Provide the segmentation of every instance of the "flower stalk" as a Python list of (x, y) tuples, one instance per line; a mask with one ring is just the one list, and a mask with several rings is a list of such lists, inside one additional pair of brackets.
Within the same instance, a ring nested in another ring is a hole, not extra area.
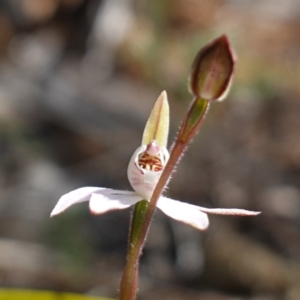
[[(229, 89), (233, 74), (235, 60), (226, 35), (221, 37), (211, 42), (199, 52), (194, 61), (190, 75), (190, 90), (194, 98), (180, 128), (179, 133), (172, 147), (169, 159), (154, 190), (149, 202), (145, 201), (139, 202), (136, 206), (132, 218), (130, 238), (130, 245), (128, 251), (127, 261), (121, 282), (120, 291), (120, 300), (132, 300), (136, 299), (136, 290), (138, 278), (138, 262), (144, 246), (151, 221), (159, 199), (169, 180), (186, 147), (196, 134), (202, 124), (209, 109), (210, 101), (215, 100), (219, 100), (226, 96)], [(166, 130), (163, 130), (161, 118), (163, 114), (160, 110), (160, 104), (156, 104), (146, 126), (143, 137), (143, 142), (149, 142), (150, 139), (154, 139), (160, 134), (167, 136)]]

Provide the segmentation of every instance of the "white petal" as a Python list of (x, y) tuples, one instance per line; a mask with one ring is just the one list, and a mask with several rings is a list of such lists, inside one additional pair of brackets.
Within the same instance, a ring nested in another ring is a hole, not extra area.
[(261, 213), (262, 212), (255, 211), (251, 211), (242, 209), (238, 209), (232, 208), (234, 209), (218, 208), (214, 208), (210, 209), (210, 208), (199, 207), (199, 209), (203, 212), (212, 214), (225, 215), (245, 216), (255, 216)]
[(164, 213), (172, 218), (192, 226), (196, 228), (201, 230), (205, 230), (208, 226), (209, 222), (207, 214), (201, 211), (197, 206), (170, 199), (165, 197), (160, 197), (156, 206), (164, 212)]
[(66, 194), (61, 197), (53, 210), (50, 215), (51, 217), (60, 213), (72, 205), (77, 203), (90, 200), (91, 195), (95, 192), (100, 191), (106, 190), (106, 188), (94, 187), (83, 187), (70, 192)]
[(108, 189), (103, 190), (105, 191), (100, 191), (92, 194), (89, 205), (92, 213), (97, 214), (102, 214), (108, 211), (128, 208), (129, 206), (133, 205), (142, 200), (141, 196), (137, 195), (135, 192), (123, 191)]

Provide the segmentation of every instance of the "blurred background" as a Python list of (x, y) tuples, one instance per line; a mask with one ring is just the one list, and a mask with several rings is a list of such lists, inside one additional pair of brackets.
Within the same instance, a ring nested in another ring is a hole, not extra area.
[(127, 165), (133, 152), (140, 144), (144, 126), (153, 104), (162, 90), (168, 91), (171, 113), (170, 145), (191, 99), (187, 91), (187, 77), (195, 54), (208, 41), (224, 33), (228, 35), (238, 55), (238, 63), (233, 87), (227, 101), (213, 105), (203, 127), (179, 165), (167, 192), (172, 198), (208, 207), (235, 207), (263, 211), (263, 215), (253, 218), (210, 216), (211, 226), (206, 232), (200, 232), (171, 220), (157, 211), (141, 262), (139, 299), (210, 300), (249, 299), (253, 300), (300, 299), (300, 67), (300, 6), (297, 0), (92, 0), (1, 0), (0, 5), (0, 281), (1, 287), (45, 289), (117, 297), (119, 282), (125, 261), (130, 211), (112, 212), (102, 216), (92, 216), (85, 202), (50, 220), (49, 215), (61, 194), (82, 186), (99, 186), (130, 190), (126, 175)]

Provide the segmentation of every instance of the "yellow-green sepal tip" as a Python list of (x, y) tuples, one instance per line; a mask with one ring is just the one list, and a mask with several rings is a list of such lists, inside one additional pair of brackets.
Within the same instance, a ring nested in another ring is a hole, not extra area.
[(162, 146), (167, 147), (169, 128), (169, 106), (166, 91), (163, 91), (158, 98), (155, 103), (147, 122), (144, 131), (142, 141), (142, 145), (148, 145), (152, 140), (156, 140), (161, 148)]

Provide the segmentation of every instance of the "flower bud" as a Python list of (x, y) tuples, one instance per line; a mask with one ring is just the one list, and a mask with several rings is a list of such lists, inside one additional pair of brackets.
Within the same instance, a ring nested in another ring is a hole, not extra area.
[(225, 34), (212, 41), (199, 51), (193, 63), (189, 79), (189, 88), (191, 93), (197, 98), (204, 99), (209, 101), (214, 100), (223, 100), (226, 96), (229, 90), (234, 70), (235, 60), (235, 55)]

